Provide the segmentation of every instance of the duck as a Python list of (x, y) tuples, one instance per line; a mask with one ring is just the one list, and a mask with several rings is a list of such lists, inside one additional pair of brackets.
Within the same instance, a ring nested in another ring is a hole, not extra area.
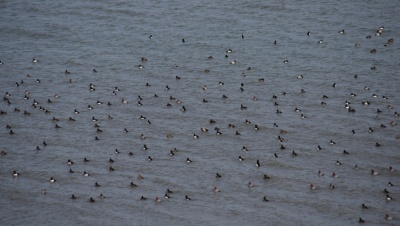
[(316, 189), (316, 186), (312, 184), (310, 184), (309, 189), (312, 190)]
[(256, 166), (259, 167), (261, 166), (259, 159), (257, 159), (256, 162)]
[(52, 183), (56, 182), (56, 179), (53, 177), (51, 177), (49, 181)]
[(217, 192), (221, 192), (220, 191), (217, 186), (214, 186), (213, 191), (217, 193)]
[(13, 171), (13, 174), (11, 174), (15, 177), (17, 177), (21, 174), (16, 171)]
[(241, 161), (239, 162), (244, 161), (244, 157), (243, 159), (242, 156), (239, 156), (238, 159), (238, 161)]

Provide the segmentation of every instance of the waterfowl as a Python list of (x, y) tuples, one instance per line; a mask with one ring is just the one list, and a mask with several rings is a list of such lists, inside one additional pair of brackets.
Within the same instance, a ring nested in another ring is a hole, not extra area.
[(13, 171), (13, 174), (11, 174), (15, 177), (17, 177), (21, 174), (16, 171)]
[(238, 158), (238, 161), (244, 161), (244, 157), (243, 159), (240, 155)]
[(258, 167), (262, 166), (261, 165), (259, 161), (259, 159), (257, 159), (256, 162), (256, 166)]
[(49, 181), (52, 183), (56, 182), (56, 179), (52, 177), (51, 177)]
[(365, 221), (360, 217), (358, 222), (361, 223), (365, 223)]
[(191, 199), (192, 198), (188, 197), (188, 195), (185, 195), (185, 200), (190, 201)]

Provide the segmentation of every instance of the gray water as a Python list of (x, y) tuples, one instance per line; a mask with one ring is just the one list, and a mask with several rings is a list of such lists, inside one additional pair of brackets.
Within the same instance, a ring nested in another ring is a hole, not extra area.
[[(289, 225), (357, 225), (360, 217), (370, 225), (400, 225), (400, 189), (399, 119), (394, 112), (400, 112), (399, 44), (400, 30), (400, 1), (55, 1), (0, 1), (0, 92), (6, 99), (0, 102), (0, 110), (8, 113), (0, 116), (0, 150), (8, 154), (0, 156), (0, 225)], [(173, 191), (170, 199), (163, 199), (167, 188)], [(356, 112), (348, 112), (345, 107), (346, 99)], [(391, 201), (386, 201), (384, 188), (390, 191)], [(374, 35), (381, 25), (385, 27), (380, 36)], [(391, 37), (395, 41), (388, 46), (383, 46)], [(179, 151), (173, 156), (168, 155), (175, 147)], [(385, 220), (386, 212), (393, 216), (392, 220)], [(216, 135), (215, 127), (219, 127), (222, 135)], [(89, 84), (95, 85), (95, 91), (89, 91)], [(209, 132), (200, 132), (201, 127), (207, 127)], [(96, 122), (103, 132), (96, 132)], [(371, 176), (371, 170), (377, 171), (379, 175)], [(129, 187), (131, 182), (138, 184), (136, 188)], [(49, 182), (51, 176), (57, 179), (55, 183)], [(14, 170), (21, 174), (16, 177), (12, 176)], [(213, 186), (218, 186), (219, 193), (213, 191)], [(89, 177), (82, 176), (84, 171), (90, 173)], [(370, 208), (361, 209), (362, 202)], [(246, 159), (239, 163), (238, 155)], [(316, 189), (310, 190), (309, 185), (314, 184)], [(256, 168), (257, 158), (262, 165)], [(142, 106), (137, 104), (140, 94)], [(163, 200), (156, 204), (156, 196)], [(271, 177), (267, 180), (263, 179), (264, 174)], [(344, 156), (343, 149), (351, 153)], [(92, 196), (96, 203), (88, 202)], [(69, 158), (74, 165), (66, 164)], [(120, 90), (114, 95), (115, 86)], [(318, 176), (319, 169), (325, 176)], [(264, 195), (270, 202), (263, 202)], [(146, 144), (149, 150), (141, 150)], [(91, 161), (83, 163), (85, 157)], [(102, 187), (95, 187), (97, 181)], [(78, 199), (71, 199), (73, 193)]]

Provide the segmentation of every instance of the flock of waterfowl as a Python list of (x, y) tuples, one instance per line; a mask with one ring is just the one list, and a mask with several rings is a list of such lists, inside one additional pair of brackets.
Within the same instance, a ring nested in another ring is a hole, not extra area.
[[(96, 108), (102, 105), (110, 106), (115, 105), (132, 105), (132, 109), (138, 106), (145, 108), (147, 99), (154, 98), (169, 97), (166, 102), (158, 103), (160, 109), (178, 107), (183, 115), (197, 110), (184, 104), (189, 96), (175, 97), (170, 93), (143, 93), (133, 100), (120, 96), (120, 93), (130, 92), (111, 85), (105, 90), (111, 96), (118, 96), (111, 101), (102, 101), (111, 98), (100, 96), (95, 103), (87, 103), (87, 111), (80, 106), (73, 109), (62, 109), (71, 113), (68, 117), (61, 117), (54, 113), (53, 103), (61, 103), (57, 106), (63, 108), (62, 102), (75, 94), (54, 92), (51, 97), (39, 98), (32, 89), (37, 90), (40, 83), (48, 83), (52, 82), (26, 71), (26, 77), (18, 79), (3, 92), (3, 100), (0, 106), (1, 127), (3, 127), (2, 136), (9, 136), (9, 139), (23, 139), (20, 129), (31, 116), (37, 114), (45, 114), (43, 124), (53, 124), (54, 129), (61, 134), (72, 127), (74, 123), (87, 124), (96, 135), (91, 138), (94, 142), (108, 138), (100, 134), (109, 132), (101, 124), (107, 120), (114, 120), (116, 112), (110, 109), (106, 118), (102, 115), (96, 114)], [(153, 155), (147, 155), (146, 162), (157, 161), (158, 156), (169, 154), (172, 161), (176, 161), (173, 156), (180, 155), (180, 139), (185, 139), (190, 135), (193, 140), (206, 139), (207, 134), (215, 133), (216, 136), (233, 136), (232, 139), (241, 136), (245, 130), (252, 130), (262, 134), (268, 128), (274, 128), (280, 150), (284, 151), (289, 149), (292, 157), (302, 156), (300, 152), (291, 147), (284, 145), (287, 140), (285, 136), (292, 128), (279, 128), (279, 121), (266, 125), (256, 124), (247, 119), (238, 119), (244, 124), (230, 123), (222, 126), (212, 115), (207, 115), (209, 127), (190, 128), (193, 132), (189, 135), (181, 135), (169, 133), (163, 137), (174, 141), (176, 148)], [(396, 93), (390, 93), (379, 95), (371, 92), (371, 98), (360, 103), (351, 100), (357, 96), (356, 91), (351, 90), (348, 97), (352, 103), (343, 99), (343, 106), (347, 114), (358, 113), (358, 105), (367, 106), (373, 104), (377, 105), (376, 116), (377, 120), (383, 114), (391, 114), (390, 121), (380, 123), (374, 126), (367, 126), (366, 130), (372, 134), (389, 127), (397, 127), (397, 119), (399, 115), (398, 104), (391, 105), (389, 98)], [(265, 168), (263, 172), (258, 171), (260, 181), (281, 180), (268, 174), (268, 167), (263, 162), (264, 156), (253, 156), (245, 144), (239, 147), (243, 154), (235, 155), (234, 159), (240, 164), (253, 164), (255, 168)], [(72, 156), (61, 163), (69, 166), (64, 174), (81, 174), (85, 177), (95, 177), (92, 173), (87, 171), (79, 172), (74, 169), (76, 165), (90, 164), (97, 156), (88, 156), (81, 159), (76, 159)], [(175, 196), (177, 192), (165, 187), (165, 194), (154, 194), (150, 197), (142, 194), (137, 194), (137, 199), (143, 201), (150, 199), (158, 203), (170, 199), (179, 199)], [(280, 94), (274, 94), (270, 96), (248, 96), (246, 100), (256, 102), (260, 99), (267, 99), (276, 110), (276, 114), (285, 114), (281, 109)], [(134, 139), (142, 143), (140, 152), (147, 152), (150, 146), (144, 142), (155, 142), (141, 131), (133, 131), (127, 128), (120, 128), (121, 133), (134, 133)], [(304, 192), (317, 192), (323, 188), (335, 189), (342, 184), (317, 184), (310, 179), (311, 183), (302, 185)], [(57, 144), (57, 140), (44, 140), (37, 144), (32, 144), (32, 151), (41, 152), (47, 151)], [(64, 196), (73, 200), (82, 199), (94, 203), (108, 197), (99, 190), (99, 196), (81, 196), (74, 193)], [(392, 197), (389, 187), (396, 186), (390, 180), (382, 188), (382, 198), (389, 202), (396, 202), (397, 197)], [(314, 120), (306, 114), (307, 111), (300, 102), (298, 106), (288, 106), (299, 114), (300, 120)], [(126, 183), (127, 189), (135, 189), (141, 185), (139, 181), (144, 180), (145, 172), (136, 175), (136, 179)], [(102, 160), (110, 172), (114, 171), (118, 173), (118, 162), (112, 158)], [(66, 84), (73, 85), (77, 82), (71, 77), (75, 72), (66, 70), (59, 80), (66, 80)], [(132, 66), (132, 70), (146, 70), (146, 62), (152, 60), (141, 56), (136, 66)], [(366, 36), (366, 40), (385, 37), (385, 27), (379, 27), (374, 34)], [(228, 49), (222, 55), (230, 60), (227, 67), (236, 67), (240, 63), (235, 59), (230, 59), (230, 54), (236, 50)], [(151, 117), (141, 114), (132, 117), (132, 121), (140, 120), (150, 125), (154, 124)], [(7, 162), (6, 158), (16, 151), (10, 146), (1, 151), (1, 162)], [(326, 177), (339, 178), (335, 171), (326, 175), (317, 167), (314, 173), (319, 177)], [(124, 152), (115, 147), (115, 154), (125, 154), (129, 157), (135, 158), (137, 154), (136, 150)], [(16, 168), (8, 174), (16, 179), (27, 176)], [(374, 204), (355, 203), (353, 208), (361, 208), (369, 211)], [(95, 83), (89, 83), (87, 87), (87, 93), (96, 93), (99, 89)], [(396, 43), (393, 38), (388, 38), (381, 44), (385, 48), (389, 48)], [(219, 193), (225, 192), (221, 187), (209, 184), (210, 192)], [(237, 103), (237, 111), (251, 111), (245, 103)], [(49, 178), (42, 178), (50, 183), (59, 183), (59, 175), (55, 175)], [(229, 101), (230, 92), (238, 92), (231, 89), (217, 97)], [(395, 167), (387, 164), (385, 174), (397, 174)], [(241, 93), (252, 87), (242, 81), (238, 86)], [(356, 217), (359, 223), (368, 222), (369, 212), (365, 212), (365, 216)], [(30, 63), (35, 67), (41, 67), (42, 59), (33, 58)], [(268, 77), (253, 78), (258, 85), (268, 82)], [(366, 176), (380, 176), (380, 172), (375, 169), (364, 169), (370, 171)], [(310, 79), (307, 75), (299, 74), (289, 79), (300, 80)], [(329, 97), (322, 93), (321, 108), (328, 104)], [(211, 85), (205, 83), (203, 87), (191, 87), (207, 92)], [(193, 164), (195, 156), (184, 157), (186, 164)], [(178, 191), (182, 200), (191, 201), (189, 195)], [(275, 197), (261, 196), (259, 202), (268, 202)], [(376, 140), (374, 148), (385, 148), (385, 144)], [(206, 109), (210, 99), (200, 98), (200, 101)], [(19, 117), (19, 122), (10, 123), (8, 116)], [(219, 171), (209, 177), (218, 179), (224, 177)], [(102, 72), (98, 69), (89, 69), (93, 77)], [(83, 121), (81, 114), (85, 114), (91, 118), (90, 122)], [(316, 143), (316, 151), (322, 151), (324, 144)], [(0, 67), (7, 67), (8, 59), (2, 59)], [(99, 188), (104, 186), (101, 181), (96, 181), (93, 186)], [(370, 50), (370, 54), (379, 54), (379, 47)], [(183, 76), (174, 76), (176, 83), (186, 78)], [(358, 170), (363, 163), (354, 163), (353, 170)], [(43, 195), (49, 194), (51, 188), (42, 188)], [(214, 61), (216, 57), (206, 56), (204, 61)], [(392, 216), (388, 212), (382, 219), (392, 220)], [(170, 85), (156, 84), (164, 87), (165, 91), (171, 90)], [(281, 158), (281, 152), (276, 152), (270, 157)], [(255, 185), (249, 179), (246, 186), (250, 189)], [(301, 95), (306, 93), (306, 89), (302, 89), (294, 95)], [(314, 45), (325, 45), (324, 40), (320, 39)], [(342, 155), (353, 155), (351, 151), (343, 150)], [(205, 68), (204, 73), (212, 73), (212, 68)], [(183, 45), (191, 41), (187, 38), (181, 40)], [(303, 34), (311, 38), (313, 33), (309, 31)], [(340, 30), (337, 35), (346, 35), (345, 30)], [(148, 82), (140, 85), (148, 87), (154, 85)], [(281, 96), (288, 96), (289, 91), (282, 91)], [(349, 127), (349, 133), (354, 134), (358, 132)], [(279, 45), (280, 40), (271, 42), (271, 45)], [(338, 160), (334, 163), (339, 167), (343, 163)], [(331, 140), (327, 146), (336, 144), (335, 140)], [(369, 92), (370, 88), (366, 85), (363, 92)], [(290, 64), (289, 59), (284, 59), (283, 64)], [(396, 139), (400, 139), (400, 134), (392, 134)], [(360, 48), (362, 44), (356, 43), (354, 48)], [(218, 86), (224, 86), (224, 81), (219, 81)], [(331, 88), (336, 88), (338, 83), (333, 83)], [(251, 67), (247, 67), (242, 70), (251, 71)], [(379, 98), (385, 101), (378, 102), (374, 100)], [(373, 65), (370, 70), (378, 70)], [(353, 79), (358, 79), (356, 74)], [(154, 38), (150, 34), (149, 39)], [(246, 77), (245, 72), (241, 76)], [(241, 38), (246, 39), (243, 34)]]

